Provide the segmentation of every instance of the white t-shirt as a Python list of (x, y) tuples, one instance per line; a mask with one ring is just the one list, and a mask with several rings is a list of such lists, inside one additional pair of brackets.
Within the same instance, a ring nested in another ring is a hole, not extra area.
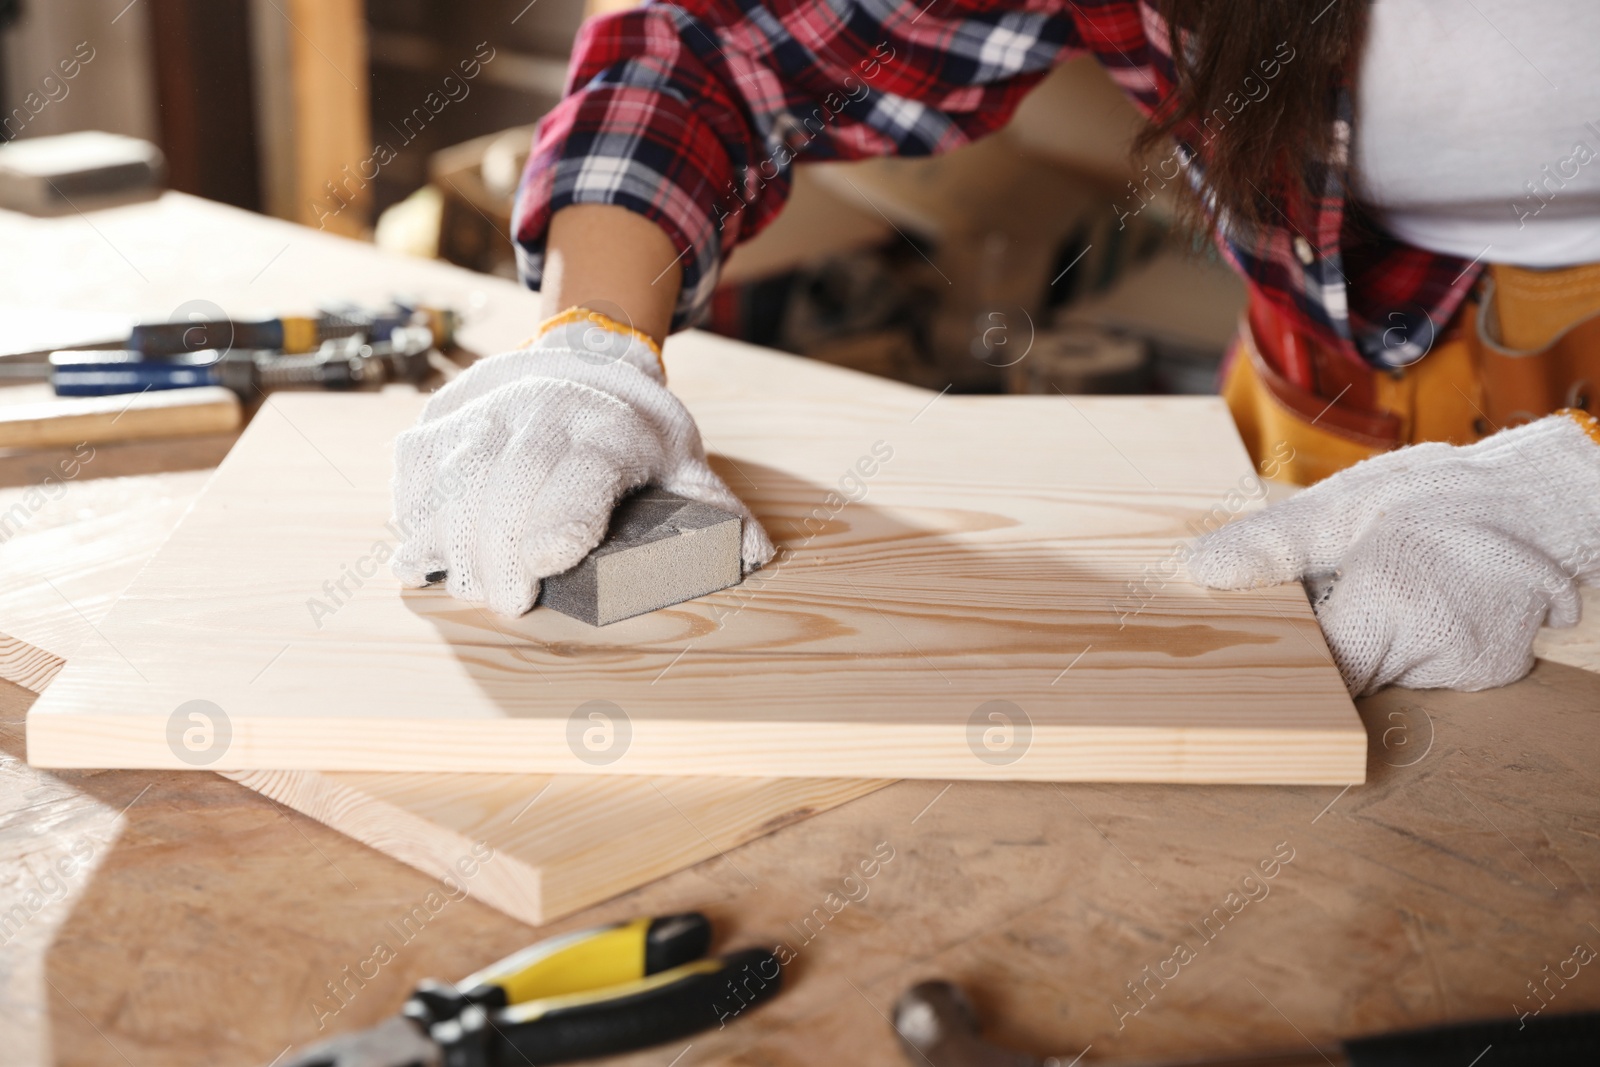
[(1555, 267), (1600, 261), (1600, 0), (1373, 0), (1368, 40), (1357, 80), (1352, 180), (1357, 197), (1372, 206), (1382, 227), (1399, 239), (1435, 252), (1531, 267)]

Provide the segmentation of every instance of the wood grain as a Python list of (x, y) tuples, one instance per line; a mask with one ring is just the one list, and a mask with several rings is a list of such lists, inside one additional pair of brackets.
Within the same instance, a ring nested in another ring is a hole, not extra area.
[[(0, 350), (26, 350), (48, 344), (55, 328), (84, 330), (84, 314), (160, 320), (209, 308), (241, 316), (267, 307), (304, 314), (328, 299), (379, 303), (399, 292), (464, 312), (463, 343), (476, 352), (495, 352), (517, 344), (541, 318), (537, 295), (514, 283), (439, 263), (382, 254), (372, 246), (170, 192), (152, 203), (46, 220), (0, 211), (0, 275), (9, 298), (32, 314), (0, 317)], [(698, 802), (691, 782), (660, 783), (664, 794), (693, 816), (697, 825), (673, 810), (648, 779), (585, 782), (593, 796), (578, 788), (556, 788), (504, 832), (492, 813), (515, 819), (548, 779), (370, 776), (359, 784), (311, 771), (250, 776), (282, 805), (303, 804), (331, 826), (379, 849), (393, 849), (434, 878), (452, 869), (463, 836), (478, 832), (507, 859), (538, 879), (492, 878), (471, 888), (481, 900), (533, 925), (639, 885), (662, 872), (701, 861), (778, 826), (882, 787), (884, 781), (840, 780), (705, 782)], [(54, 676), (176, 525), (205, 481), (232, 438), (213, 436), (96, 447), (94, 456), (62, 490), (62, 464), (75, 460), (72, 451), (19, 453), (0, 462), (0, 479), (19, 487), (0, 490), (0, 676), (38, 691)], [(569, 875), (555, 835), (544, 842), (536, 828), (567, 825), (584, 813), (600, 838), (655, 832), (649, 848), (616, 856), (608, 870), (588, 865)], [(464, 799), (446, 810), (437, 803), (440, 790)], [(464, 825), (441, 821), (457, 811), (471, 815)], [(0, 391), (25, 401), (29, 387)], [(614, 803), (627, 815), (610, 819)]]
[[(1250, 467), (1218, 399), (946, 397), (700, 335), (680, 341), (669, 356), (674, 385), (696, 416), (724, 472), (785, 549), (779, 562), (735, 589), (598, 630), (544, 610), (501, 621), (436, 589), (402, 592), (378, 560), (396, 540), (388, 521), (389, 440), (416, 417), (418, 396), (277, 395), (264, 407), (184, 522), (30, 714), (30, 760), (41, 766), (183, 766), (166, 730), (178, 706), (201, 699), (222, 708), (233, 730), (213, 769), (369, 770), (1347, 783), (1361, 779), (1366, 739), (1298, 586), (1242, 593), (1211, 593), (1174, 578), (1173, 555), (1203, 517), (1244, 510)], [(615, 747), (607, 763), (580, 749), (595, 706), (632, 728), (593, 735)]]
[(636, 888), (773, 831), (872, 792), (890, 783), (882, 780), (671, 777), (664, 778), (277, 771), (223, 772), (230, 778), (437, 878), (458, 874), (454, 865), (477, 845), (488, 843), (498, 858), (467, 885), (469, 894), (530, 925), (541, 925)]
[[(1036, 1055), (1086, 1063), (1167, 1062), (1299, 1048), (1349, 1035), (1530, 1012), (1540, 1004), (1530, 991), (1584, 943), (1600, 948), (1592, 887), (1600, 883), (1600, 764), (1600, 677), (1544, 662), (1522, 683), (1482, 693), (1387, 691), (1359, 703), (1374, 740), (1367, 783), (1353, 788), (902, 782), (537, 931), (468, 899), (451, 899), (401, 945), (388, 929), (443, 886), (433, 879), (214, 775), (155, 771), (43, 771), (13, 762), (0, 777), (0, 808), (23, 815), (0, 820), (0, 915), (22, 901), (41, 871), (89, 839), (93, 857), (7, 946), (0, 980), (0, 1042), (15, 1063), (259, 1066), (297, 1044), (368, 1026), (396, 1012), (420, 977), (456, 980), (538, 937), (639, 916), (701, 908), (716, 924), (719, 949), (783, 945), (785, 992), (721, 1030), (605, 1064), (623, 1067), (783, 1067), (903, 1064), (884, 1014), (907, 985), (941, 976), (970, 991), (992, 1038)], [(20, 756), (27, 693), (0, 682), (0, 753)], [(1142, 984), (1182, 939), (1197, 953), (1131, 1017), (1128, 983)], [(1545, 1014), (1600, 1008), (1600, 982), (1591, 965), (1555, 992)], [(335, 1001), (327, 989), (371, 958), (378, 938), (394, 947), (396, 957)], [(1190, 927), (1248, 891), (1256, 896), (1206, 945)], [(1295, 855), (1272, 881), (1240, 884), (1284, 843)], [(880, 848), (894, 856), (868, 881), (858, 865)]]
[[(225, 775), (435, 878), (460, 875), (455, 864), (481, 842), (501, 860), (464, 884), (470, 895), (526, 923), (539, 926), (880, 788), (883, 780), (819, 779), (604, 778), (530, 775), (344, 774), (309, 771), (249, 771)], [(165, 541), (208, 477), (207, 471), (73, 481), (46, 496), (37, 489), (0, 491), (0, 518), (8, 522), (0, 547), (0, 625), (16, 633), (0, 633), (0, 678), (41, 693), (135, 574)]]
[[(777, 1002), (697, 1041), (679, 1066), (902, 1062), (883, 1015), (902, 988), (925, 977), (951, 977), (973, 993), (991, 1037), (1039, 1054), (1162, 1061), (1290, 1047), (1359, 1032), (1493, 1016), (1530, 1008), (1526, 984), (1566, 958), (1576, 940), (1598, 945), (1591, 887), (1600, 882), (1600, 787), (1592, 754), (1600, 744), (1600, 679), (1552, 663), (1519, 684), (1479, 694), (1391, 690), (1360, 702), (1374, 739), (1368, 783), (1355, 789), (1296, 788), (900, 783), (564, 920), (558, 930), (696, 907), (710, 912), (727, 947), (784, 942), (798, 951)], [(0, 976), (0, 1045), (16, 1063), (260, 1066), (297, 1044), (392, 1015), (421, 976), (456, 979), (551, 930), (536, 931), (473, 900), (453, 901), (322, 1029), (314, 1005), (329, 1003), (324, 984), (371, 955), (374, 937), (440, 887), (433, 878), (210, 773), (39, 771), (22, 763), (22, 719), (34, 695), (0, 682), (0, 916), (27, 900), (43, 870), (89, 841), (93, 856), (6, 944)], [(0, 213), (0, 274), (16, 300), (34, 307), (109, 307), (163, 318), (180, 300), (204, 296), (230, 308), (304, 310), (317, 298), (379, 299), (393, 286), (463, 305), (481, 291), (468, 342), (486, 353), (515, 343), (538, 317), (536, 298), (515, 285), (373, 250), (186, 197), (169, 195), (156, 205), (46, 222)], [(1138, 1016), (1118, 1028), (1115, 1001), (1281, 840), (1298, 850), (1282, 878)], [(0, 631), (34, 624), (59, 636), (88, 624), (58, 600), (15, 600), (53, 560), (73, 573), (70, 539), (36, 555), (21, 534), (0, 545)], [(138, 502), (189, 491), (152, 478), (128, 478), (121, 527), (92, 482), (78, 482), (37, 519), (64, 526), (87, 510), (97, 556), (121, 545), (133, 570), (144, 562), (128, 535), (151, 519)], [(836, 915), (843, 877), (885, 840), (897, 857)], [(1600, 1008), (1600, 986), (1588, 967), (1549, 1010)], [(1575, 653), (1595, 657), (1600, 618), (1589, 612), (1581, 629), (1544, 635), (1589, 638)], [(82, 606), (120, 591), (61, 586)], [(661, 1067), (676, 1050), (632, 1056), (622, 1063)], [(23, 491), (0, 491), (0, 508), (11, 508)]]
[(0, 663), (0, 677), (39, 693), (88, 635), (172, 531), (211, 475), (209, 471), (168, 472), (129, 477), (96, 477), (102, 458), (98, 452), (78, 469), (78, 477), (64, 480), (58, 466), (49, 482), (0, 490)]

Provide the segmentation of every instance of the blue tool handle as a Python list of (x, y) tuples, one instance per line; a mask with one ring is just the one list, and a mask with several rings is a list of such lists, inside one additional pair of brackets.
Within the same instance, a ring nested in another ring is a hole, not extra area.
[(54, 392), (60, 396), (103, 396), (219, 384), (215, 366), (158, 361), (107, 363), (73, 363), (55, 367), (51, 375)]

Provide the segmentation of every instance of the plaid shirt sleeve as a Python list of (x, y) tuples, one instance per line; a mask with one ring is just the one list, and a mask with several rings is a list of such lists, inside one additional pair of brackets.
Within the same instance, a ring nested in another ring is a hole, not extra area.
[[(588, 21), (577, 40), (566, 99), (542, 121), (518, 198), (515, 225), (522, 278), (536, 288), (542, 277), (545, 233), (552, 213), (575, 203), (617, 204), (638, 212), (662, 227), (680, 252), (684, 283), (673, 327), (691, 324), (707, 304), (725, 254), (771, 222), (788, 195), (795, 162), (924, 155), (954, 148), (1001, 127), (1030, 88), (1061, 60), (1083, 49), (1084, 30), (1139, 52), (1146, 43), (1136, 3), (1088, 3), (1079, 15), (1062, 0), (1009, 4), (983, 0), (937, 0), (924, 6), (884, 0), (684, 0), (656, 3)], [(1130, 89), (1153, 88), (1138, 62), (1129, 58)]]
[[(723, 259), (736, 244), (760, 231), (782, 209), (795, 162), (930, 154), (958, 147), (1003, 125), (1026, 93), (1054, 66), (1078, 53), (1090, 52), (1147, 115), (1173, 90), (1174, 78), (1165, 25), (1147, 0), (654, 0), (645, 6), (588, 21), (576, 41), (566, 97), (541, 123), (518, 196), (514, 222), (520, 271), (528, 286), (540, 287), (546, 231), (553, 212), (579, 203), (619, 204), (659, 224), (679, 251), (684, 281), (672, 326), (691, 325), (708, 304)], [(1376, 366), (1402, 366), (1449, 318), (1477, 276), (1469, 264), (1391, 242), (1363, 240), (1347, 205), (1347, 162), (1341, 160), (1310, 162), (1309, 188), (1325, 191), (1307, 205), (1286, 197), (1282, 222), (1245, 235), (1218, 227), (1217, 242), (1259, 298), (1270, 301), (1307, 335)], [(1185, 143), (1197, 181), (1207, 156), (1203, 136)]]

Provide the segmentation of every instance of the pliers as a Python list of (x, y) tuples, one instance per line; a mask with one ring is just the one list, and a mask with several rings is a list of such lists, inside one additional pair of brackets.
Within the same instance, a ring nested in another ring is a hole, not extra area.
[(624, 1053), (679, 1038), (731, 1021), (749, 1007), (773, 997), (782, 985), (778, 957), (764, 949), (749, 949), (710, 959), (711, 922), (701, 913), (686, 913), (601, 926), (538, 942), (453, 985), (429, 979), (420, 983), (399, 1015), (369, 1029), (325, 1041), (286, 1061), (281, 1067), (524, 1067), (529, 1063), (544, 1065)]

